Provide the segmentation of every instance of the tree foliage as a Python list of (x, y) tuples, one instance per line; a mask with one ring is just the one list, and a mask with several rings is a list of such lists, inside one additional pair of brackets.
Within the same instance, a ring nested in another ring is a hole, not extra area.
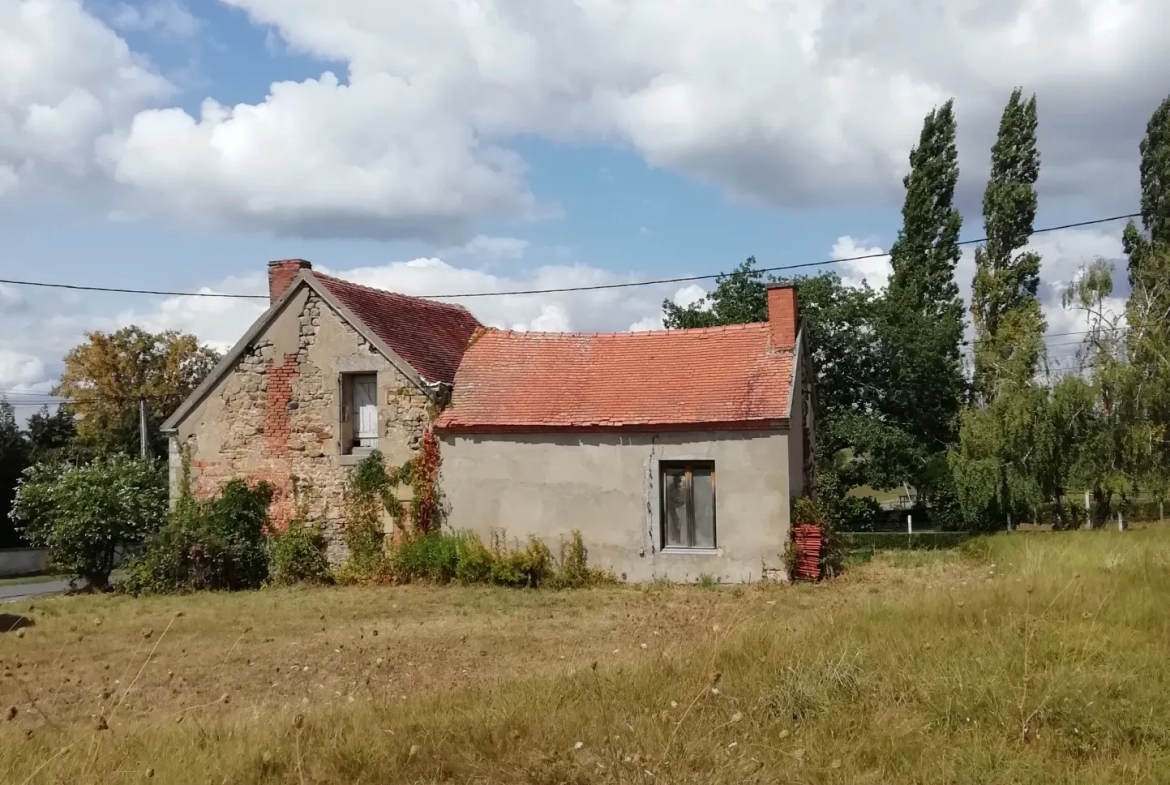
[(76, 443), (77, 421), (72, 407), (66, 404), (57, 406), (56, 411), (50, 412), (47, 406), (43, 406), (29, 418), (26, 429), (30, 462), (34, 463), (69, 458), (85, 458), (84, 453)]
[(974, 407), (963, 412), (960, 422), (960, 448), (951, 461), (961, 502), (968, 517), (980, 520), (1009, 522), (1023, 509), (1032, 509), (1060, 490), (1045, 483), (1044, 458), (1048, 441), (1048, 391), (1038, 384), (1036, 375), (1044, 350), (1045, 322), (1038, 297), (1040, 256), (1024, 249), (1032, 232), (1037, 203), (1035, 185), (1039, 172), (1039, 154), (1036, 147), (1037, 115), (1035, 97), (1024, 100), (1020, 88), (1011, 94), (1002, 116), (998, 137), (992, 149), (990, 178), (984, 196), (985, 245), (977, 249), (971, 311), (976, 329), (974, 352)]
[(0, 548), (19, 547), (25, 543), (13, 526), (9, 516), (19, 480), (28, 463), (29, 455), (28, 445), (18, 426), (13, 406), (4, 398), (0, 396)]
[[(956, 128), (952, 102), (947, 102), (926, 115), (918, 144), (910, 153), (910, 171), (904, 179), (903, 225), (891, 250), (892, 275), (882, 304), (879, 328), (884, 388), (883, 421), (908, 433), (922, 456), (934, 456), (952, 444), (966, 385), (960, 362), (963, 308), (954, 274), (961, 253), (958, 244), (962, 220), (953, 203), (959, 172), (955, 139)], [(916, 483), (925, 483), (928, 458), (905, 470)]]
[(64, 360), (65, 370), (53, 394), (69, 398), (80, 418), (77, 426), (79, 439), (90, 448), (137, 453), (139, 441), (138, 408), (140, 398), (146, 398), (151, 449), (154, 455), (165, 454), (165, 440), (158, 431), (158, 425), (170, 415), (207, 375), (221, 358), (217, 352), (199, 344), (195, 336), (171, 330), (155, 334), (132, 325), (112, 333), (94, 332), (87, 334), (85, 342), (69, 351)]
[(87, 465), (78, 466), (67, 463), (41, 463), (27, 469), (18, 488), (11, 516), (31, 543), (51, 549), (54, 563), (98, 590), (107, 586), (119, 546), (131, 546), (141, 542), (161, 525), (167, 510), (166, 483), (162, 464), (121, 455), (100, 456)]

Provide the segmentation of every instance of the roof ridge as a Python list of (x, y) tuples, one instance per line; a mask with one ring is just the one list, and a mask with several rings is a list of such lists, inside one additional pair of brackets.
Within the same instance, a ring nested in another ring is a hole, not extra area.
[(509, 335), (541, 337), (563, 337), (567, 338), (584, 337), (623, 337), (654, 336), (666, 334), (673, 335), (691, 335), (705, 333), (709, 334), (744, 331), (768, 326), (768, 322), (750, 322), (746, 323), (698, 328), (679, 328), (675, 329), (665, 328), (649, 330), (637, 330), (598, 332), (570, 331), (541, 331), (508, 329), (489, 327), (483, 328), (487, 332)]
[(452, 302), (447, 302), (416, 295), (412, 295), (357, 283), (349, 280), (314, 270), (309, 270), (313, 275), (319, 278), (337, 282), (376, 294), (386, 296), (386, 295), (406, 298), (445, 308), (470, 314), (469, 310), (461, 304)]

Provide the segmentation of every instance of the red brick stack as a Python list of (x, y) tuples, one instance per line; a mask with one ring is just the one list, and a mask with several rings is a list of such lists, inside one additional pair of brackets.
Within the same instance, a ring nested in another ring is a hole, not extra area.
[(820, 579), (820, 558), (822, 542), (821, 530), (818, 526), (811, 524), (799, 524), (794, 531), (794, 540), (798, 555), (795, 575), (791, 578), (798, 580), (816, 581)]

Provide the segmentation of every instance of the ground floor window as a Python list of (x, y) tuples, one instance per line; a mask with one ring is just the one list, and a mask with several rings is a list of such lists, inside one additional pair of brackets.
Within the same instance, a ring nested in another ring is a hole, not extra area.
[(660, 463), (662, 498), (662, 540), (664, 548), (681, 548), (712, 549), (716, 547), (715, 478), (714, 462), (692, 462), (664, 462)]

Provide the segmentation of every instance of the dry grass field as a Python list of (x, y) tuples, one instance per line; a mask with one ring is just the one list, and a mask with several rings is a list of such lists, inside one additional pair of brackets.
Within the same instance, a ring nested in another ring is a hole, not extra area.
[(1016, 534), (975, 541), (956, 551), (885, 553), (828, 585), (729, 588), (642, 586), (559, 592), (427, 587), (282, 590), (172, 598), (70, 597), (0, 607), (0, 782), (7, 783), (471, 783), (1156, 783), (1170, 780), (1170, 531), (1153, 527), (1142, 531)]

